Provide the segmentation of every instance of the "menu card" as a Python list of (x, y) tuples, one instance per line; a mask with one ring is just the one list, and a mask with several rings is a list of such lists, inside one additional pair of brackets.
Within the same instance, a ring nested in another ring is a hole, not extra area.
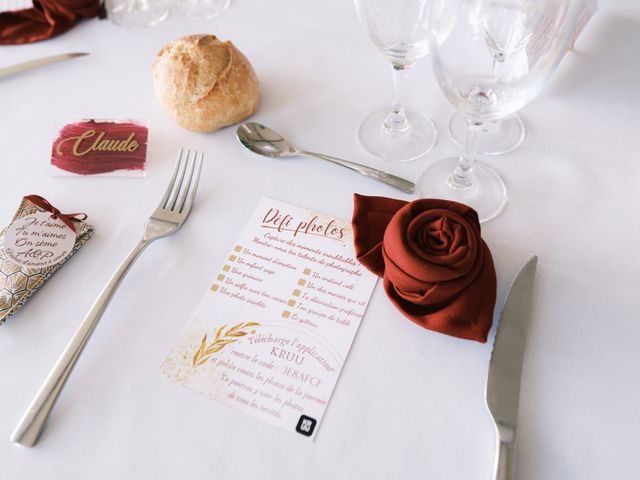
[(378, 278), (363, 268), (355, 258), (352, 229), (350, 222), (265, 197), (261, 202), (213, 280), (185, 329), (161, 367), (161, 373), (180, 384), (289, 431), (313, 438), (327, 406)]

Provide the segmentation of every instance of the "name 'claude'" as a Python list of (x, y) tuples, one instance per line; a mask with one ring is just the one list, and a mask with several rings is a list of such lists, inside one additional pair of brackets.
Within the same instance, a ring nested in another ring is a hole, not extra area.
[(78, 136), (66, 138), (58, 143), (56, 150), (59, 155), (62, 155), (61, 147), (65, 142), (74, 141), (72, 152), (74, 156), (83, 156), (93, 151), (104, 152), (135, 152), (139, 146), (139, 142), (134, 139), (136, 133), (132, 133), (125, 139), (113, 139), (105, 138), (105, 132), (100, 132), (96, 138), (97, 130), (89, 129)]

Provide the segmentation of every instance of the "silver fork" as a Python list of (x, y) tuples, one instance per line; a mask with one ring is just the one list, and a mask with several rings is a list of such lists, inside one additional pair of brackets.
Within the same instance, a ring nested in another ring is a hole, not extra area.
[(203, 155), (199, 152), (181, 149), (174, 172), (161, 202), (147, 221), (142, 239), (123, 261), (102, 290), (30, 405), (12, 435), (11, 440), (26, 447), (34, 446), (43, 430), (47, 419), (64, 385), (97, 324), (119, 285), (133, 263), (144, 249), (152, 242), (175, 232), (184, 224), (193, 206), (201, 171)]

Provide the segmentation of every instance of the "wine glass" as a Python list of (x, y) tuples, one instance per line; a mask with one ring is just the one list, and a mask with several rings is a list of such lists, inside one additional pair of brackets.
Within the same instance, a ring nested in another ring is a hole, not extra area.
[[(493, 55), (494, 69), (500, 69), (510, 54), (517, 52), (528, 39), (528, 35), (519, 35), (517, 31), (510, 31), (509, 27), (513, 22), (513, 15), (517, 18), (516, 24), (521, 28), (535, 19), (535, 15), (529, 17), (531, 10), (519, 8), (520, 0), (488, 0), (487, 14), (484, 18), (483, 23), (485, 40)], [(476, 153), (483, 155), (498, 155), (511, 152), (521, 145), (525, 138), (526, 130), (523, 122), (519, 115), (515, 114), (503, 119), (488, 121), (483, 124), (481, 131), (476, 140)], [(462, 146), (466, 134), (467, 124), (464, 114), (457, 112), (451, 118), (449, 124), (449, 131), (455, 143)]]
[(359, 126), (358, 135), (362, 146), (374, 156), (390, 161), (408, 161), (417, 159), (430, 150), (436, 142), (437, 134), (434, 124), (428, 116), (404, 108), (404, 94), (405, 84), (411, 68), (417, 60), (426, 55), (429, 50), (427, 16), (429, 0), (354, 0), (357, 13), (371, 40), (391, 62), (395, 91), (395, 97), (391, 106), (371, 113)]
[[(466, 115), (467, 129), (462, 153), (459, 157), (443, 159), (429, 166), (418, 181), (419, 194), (427, 197), (446, 198), (470, 205), (478, 212), (481, 221), (487, 221), (498, 215), (506, 203), (507, 193), (503, 180), (493, 169), (475, 160), (477, 150), (476, 141), (486, 123), (513, 115), (536, 96), (553, 74), (570, 44), (575, 24), (578, 0), (512, 0), (509, 9), (496, 12), (494, 0), (432, 0), (429, 18), (432, 31), (430, 37), (432, 61), (436, 78), (446, 97), (458, 111)], [(497, 64), (496, 55), (504, 54), (504, 58)], [(437, 7), (444, 3), (448, 4), (447, 11)]]
[(165, 20), (170, 13), (173, 7), (173, 0), (106, 0), (106, 8), (108, 13), (108, 17), (115, 23), (121, 26), (129, 28), (143, 28), (153, 26)]
[(229, 7), (231, 0), (176, 0), (175, 10), (179, 15), (190, 18), (199, 19), (208, 19), (213, 18), (221, 14)]

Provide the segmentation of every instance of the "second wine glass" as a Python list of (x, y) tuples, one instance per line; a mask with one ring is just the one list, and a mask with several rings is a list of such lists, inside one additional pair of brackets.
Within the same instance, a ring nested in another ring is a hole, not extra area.
[[(519, 34), (531, 20), (535, 20), (534, 9), (521, 8), (529, 0), (483, 0), (483, 7), (484, 14), (481, 24), (484, 40), (493, 57), (493, 71), (498, 74), (509, 64), (509, 60), (512, 54), (516, 54), (533, 37), (531, 32), (525, 35)], [(526, 134), (526, 130), (522, 118), (515, 114), (505, 118), (484, 122), (475, 142), (476, 152), (481, 155), (499, 155), (513, 151), (523, 143)], [(467, 122), (465, 116), (459, 112), (453, 115), (449, 123), (449, 131), (453, 139), (458, 145), (463, 146), (467, 129)], [(512, 25), (516, 25), (516, 30), (512, 29)]]
[(427, 16), (427, 7), (430, 0), (354, 0), (357, 13), (371, 40), (391, 62), (395, 91), (395, 97), (391, 106), (376, 111), (369, 115), (359, 127), (358, 133), (361, 144), (371, 154), (384, 160), (393, 161), (408, 161), (418, 159), (432, 148), (437, 138), (437, 132), (431, 119), (426, 115), (405, 109), (404, 102), (405, 84), (411, 68), (417, 60), (426, 55), (429, 50)]
[(171, 12), (173, 5), (173, 0), (106, 0), (105, 4), (108, 16), (114, 23), (127, 28), (144, 28), (154, 26), (165, 20)]
[(230, 6), (231, 0), (176, 0), (174, 10), (180, 15), (188, 18), (199, 19), (208, 19), (216, 17), (222, 14)]
[[(498, 215), (506, 203), (507, 195), (505, 184), (498, 173), (487, 165), (476, 161), (477, 146), (476, 141), (486, 123), (503, 119), (513, 115), (536, 96), (549, 80), (568, 48), (574, 31), (578, 0), (511, 0), (508, 9), (496, 10), (493, 0), (433, 0), (429, 21), (432, 26), (431, 38), (433, 67), (436, 78), (447, 99), (466, 119), (468, 126), (462, 153), (459, 157), (443, 159), (429, 166), (417, 183), (421, 196), (451, 199), (471, 206), (476, 210), (481, 221), (487, 221)], [(440, 5), (447, 5), (448, 11), (436, 7)]]

